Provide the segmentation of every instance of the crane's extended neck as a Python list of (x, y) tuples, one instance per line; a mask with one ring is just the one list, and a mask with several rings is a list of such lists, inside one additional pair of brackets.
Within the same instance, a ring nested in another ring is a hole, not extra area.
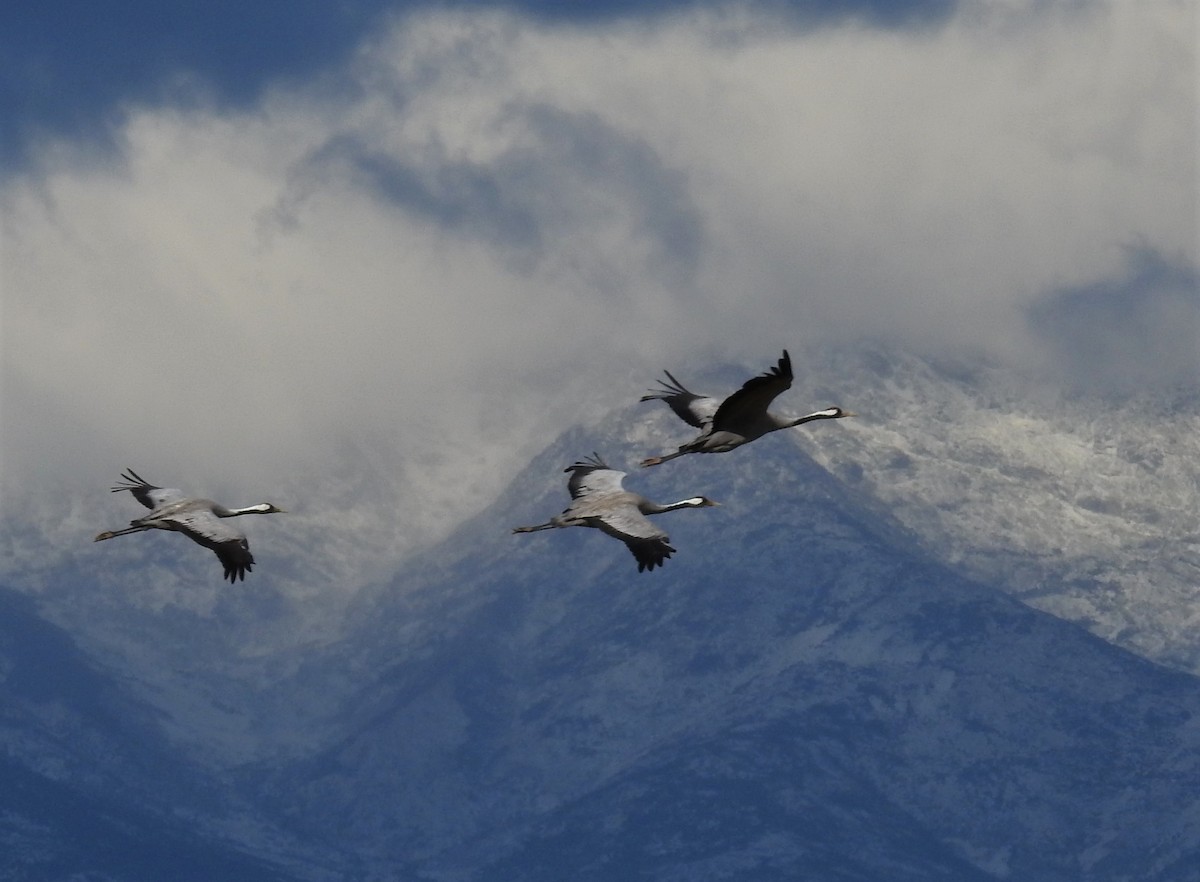
[(843, 410), (839, 407), (832, 407), (811, 413), (793, 420), (789, 423), (789, 427), (797, 426), (812, 421), (824, 419), (836, 419), (855, 416), (856, 414)]
[(686, 508), (696, 508), (716, 506), (720, 504), (706, 497), (701, 496), (689, 498), (668, 504), (661, 504), (649, 502), (640, 507), (643, 514), (658, 514)]
[(262, 503), (241, 508), (233, 509), (228, 509), (221, 506), (215, 506), (213, 510), (216, 515), (223, 518), (235, 517), (247, 514), (260, 513), (283, 513), (284, 510), (268, 503)]

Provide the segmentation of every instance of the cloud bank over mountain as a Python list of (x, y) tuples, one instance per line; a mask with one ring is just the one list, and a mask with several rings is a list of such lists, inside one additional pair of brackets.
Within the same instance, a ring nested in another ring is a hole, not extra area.
[[(1196, 203), (1194, 10), (1188, 4), (968, 7), (934, 26), (877, 30), (851, 21), (815, 28), (754, 8), (685, 9), (657, 20), (603, 19), (583, 26), (482, 9), (408, 13), (369, 35), (348, 64), (271, 86), (256, 103), (236, 109), (206, 101), (202, 86), (175, 104), (130, 105), (116, 129), (116, 155), (64, 140), (46, 142), (37, 162), (4, 182), (3, 488), (6, 520), (19, 516), (65, 547), (115, 513), (102, 483), (130, 464), (151, 478), (240, 504), (266, 498), (296, 510), (294, 521), (365, 546), (345, 567), (369, 568), (442, 531), (502, 487), (507, 473), (561, 426), (630, 400), (660, 368), (712, 358), (749, 364), (816, 340), (881, 338), (939, 353), (978, 349), (1075, 379), (1101, 371), (1123, 389), (1178, 382), (1194, 364)], [(16, 547), (11, 566), (34, 567), (37, 554)], [(62, 514), (84, 487), (97, 491)]]

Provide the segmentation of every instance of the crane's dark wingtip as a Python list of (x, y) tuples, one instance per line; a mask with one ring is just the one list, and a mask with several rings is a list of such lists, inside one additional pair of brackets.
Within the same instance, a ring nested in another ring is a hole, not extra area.
[(657, 567), (661, 567), (676, 551), (664, 537), (660, 542), (652, 542), (639, 543), (636, 547), (630, 544), (630, 548), (638, 562), (638, 572), (652, 571)]
[(256, 562), (249, 548), (248, 542), (243, 538), (227, 541), (213, 548), (224, 568), (224, 576), (232, 584), (240, 580), (244, 580), (246, 573), (252, 571), (253, 566)]
[(233, 584), (240, 580), (244, 581), (246, 573), (253, 569), (249, 564), (243, 567), (235, 565), (227, 567), (225, 573), (225, 577)]

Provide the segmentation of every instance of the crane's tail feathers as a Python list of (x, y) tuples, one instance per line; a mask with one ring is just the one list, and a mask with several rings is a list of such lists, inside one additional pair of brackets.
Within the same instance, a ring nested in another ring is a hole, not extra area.
[(130, 468), (128, 468), (121, 474), (121, 481), (111, 488), (111, 492), (121, 492), (127, 490), (133, 490), (145, 487), (155, 487), (142, 478)]
[(585, 470), (606, 469), (610, 468), (597, 452), (593, 452), (592, 456), (587, 456), (562, 470), (567, 473), (577, 470)]
[(659, 380), (660, 389), (650, 391), (641, 397), (640, 401), (664, 400), (681, 395), (691, 395), (692, 393), (685, 387), (668, 371), (664, 371), (668, 381)]

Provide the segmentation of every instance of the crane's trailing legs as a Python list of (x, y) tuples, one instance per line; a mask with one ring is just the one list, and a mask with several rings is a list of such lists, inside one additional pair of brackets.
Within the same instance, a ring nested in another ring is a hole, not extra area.
[(555, 528), (557, 525), (551, 522), (547, 522), (542, 524), (530, 526), (520, 526), (512, 529), (512, 533), (524, 533), (535, 532)]
[(97, 535), (93, 541), (96, 542), (113, 538), (119, 536), (148, 530), (153, 528), (146, 526), (132, 526), (130, 527), (114, 531), (104, 531)]
[(672, 453), (647, 458), (641, 461), (640, 466), (647, 467), (657, 465), (675, 458), (691, 451), (683, 449)]

